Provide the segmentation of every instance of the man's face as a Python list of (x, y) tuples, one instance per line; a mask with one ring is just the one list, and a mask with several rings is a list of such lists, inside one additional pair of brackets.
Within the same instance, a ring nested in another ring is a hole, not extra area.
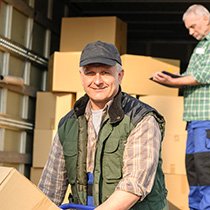
[(124, 73), (123, 71), (119, 72), (117, 70), (115, 66), (111, 66), (99, 64), (93, 64), (85, 67), (84, 70), (81, 70), (80, 73), (83, 87), (88, 96), (89, 96), (91, 103), (93, 109), (100, 109), (104, 108), (105, 104), (116, 95), (119, 89), (119, 86), (121, 83)]
[(186, 16), (184, 23), (185, 23), (185, 27), (189, 30), (189, 34), (195, 38), (195, 39), (200, 40), (202, 39), (208, 34), (209, 30), (209, 21), (208, 17), (204, 16), (201, 16), (193, 14), (188, 14), (190, 15)]

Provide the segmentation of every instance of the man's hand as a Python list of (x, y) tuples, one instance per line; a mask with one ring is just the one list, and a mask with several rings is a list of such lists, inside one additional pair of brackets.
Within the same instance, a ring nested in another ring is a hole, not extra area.
[(199, 83), (195, 80), (193, 76), (189, 75), (180, 77), (174, 78), (168, 75), (161, 72), (157, 72), (153, 74), (152, 79), (157, 82), (162, 84), (165, 85), (173, 87), (175, 87), (179, 88), (185, 86), (190, 86), (199, 85)]
[(172, 77), (168, 75), (161, 72), (156, 72), (155, 74), (154, 72), (153, 78), (152, 76), (153, 80), (166, 85), (174, 86), (173, 79)]

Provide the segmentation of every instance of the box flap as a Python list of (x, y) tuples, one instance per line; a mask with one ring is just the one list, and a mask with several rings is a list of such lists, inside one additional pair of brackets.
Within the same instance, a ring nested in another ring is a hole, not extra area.
[(0, 186), (4, 181), (4, 180), (8, 177), (11, 172), (12, 172), (13, 168), (5, 167), (1, 167), (0, 165)]
[(44, 193), (38, 188), (28, 179), (20, 173), (15, 169), (14, 168), (0, 167), (1, 182), (0, 185), (0, 201), (1, 205), (0, 209), (3, 210), (30, 210), (28, 209), (35, 210), (57, 210), (59, 209), (50, 199), (46, 197)]

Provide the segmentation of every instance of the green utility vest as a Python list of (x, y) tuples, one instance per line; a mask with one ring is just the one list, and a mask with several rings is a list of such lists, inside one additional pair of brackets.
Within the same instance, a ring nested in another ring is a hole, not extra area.
[[(95, 206), (99, 205), (107, 199), (114, 191), (117, 185), (122, 178), (123, 159), (123, 155), (125, 144), (130, 133), (143, 118), (144, 116), (149, 114), (154, 116), (159, 124), (163, 135), (164, 129), (164, 120), (161, 115), (158, 114), (156, 110), (134, 98), (119, 91), (108, 111), (108, 113), (101, 127), (98, 138), (95, 160), (93, 191), (94, 201)], [(86, 105), (89, 99), (86, 95), (76, 103), (74, 109), (65, 116), (60, 122), (58, 131), (64, 154), (66, 167), (68, 175), (68, 179), (71, 186), (70, 202), (78, 203), (86, 205), (87, 201), (87, 174), (86, 170), (87, 126), (87, 122), (84, 115)], [(166, 204), (166, 196), (167, 192), (165, 188), (164, 177), (162, 170), (162, 161), (160, 156), (154, 183), (152, 190), (141, 202), (137, 202), (131, 209), (134, 210), (138, 209), (147, 210), (163, 210)]]

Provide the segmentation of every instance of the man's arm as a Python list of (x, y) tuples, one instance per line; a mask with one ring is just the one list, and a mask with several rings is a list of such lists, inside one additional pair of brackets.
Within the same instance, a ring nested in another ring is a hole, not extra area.
[(137, 125), (132, 131), (129, 136), (126, 143), (123, 158), (123, 177), (117, 186), (114, 192), (106, 201), (96, 208), (96, 210), (127, 210), (131, 208), (137, 201), (141, 201), (150, 193), (153, 186), (157, 167), (159, 156), (159, 150), (161, 141), (161, 137), (160, 130), (158, 124), (153, 116), (148, 115), (140, 122)]
[(190, 75), (185, 76), (177, 78), (172, 78), (172, 77), (161, 72), (156, 72), (153, 76), (153, 80), (166, 85), (179, 88), (183, 86), (192, 86), (199, 85), (200, 83), (196, 81), (194, 77)]
[(48, 160), (43, 170), (42, 175), (39, 182), (38, 187), (45, 193), (47, 197), (53, 201), (56, 205), (60, 205), (64, 199), (68, 184), (66, 171), (65, 168), (65, 164), (62, 147), (59, 138), (57, 133), (51, 147), (51, 151), (50, 151)]

